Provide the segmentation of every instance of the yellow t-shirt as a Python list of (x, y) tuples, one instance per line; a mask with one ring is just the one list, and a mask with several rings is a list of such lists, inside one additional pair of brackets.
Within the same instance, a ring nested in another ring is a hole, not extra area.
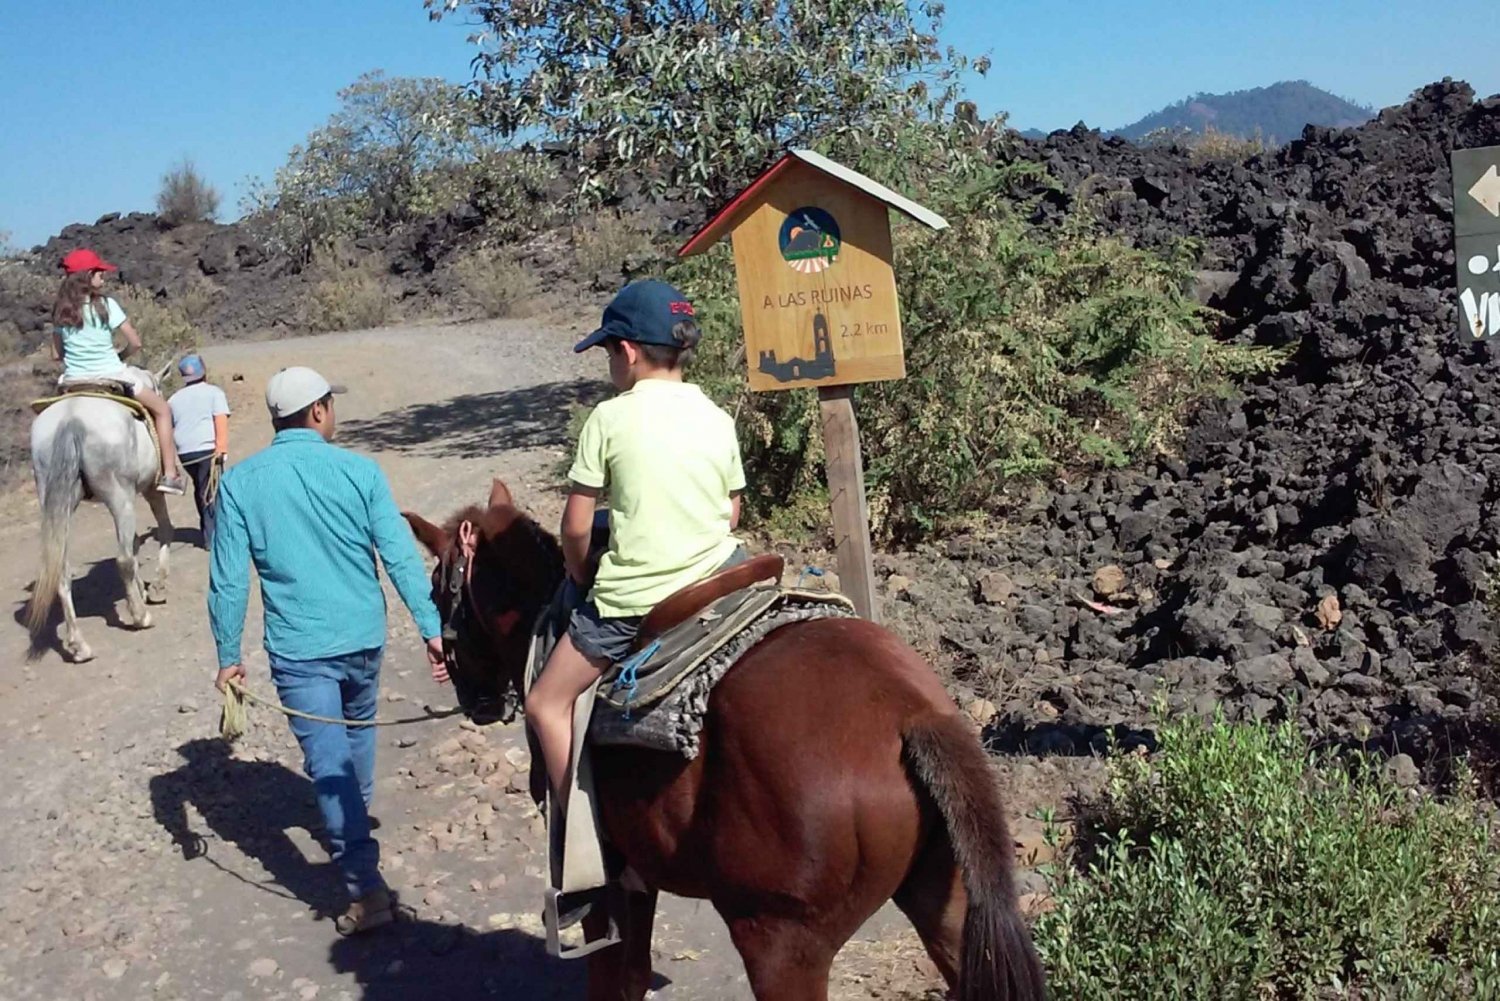
[(744, 490), (745, 481), (733, 419), (690, 383), (646, 378), (624, 393), (595, 407), (582, 430), (569, 480), (608, 493), (610, 544), (601, 561), (591, 596), (603, 618), (641, 616), (678, 590), (710, 575), (733, 554), (739, 542), (731, 535), (731, 492)]

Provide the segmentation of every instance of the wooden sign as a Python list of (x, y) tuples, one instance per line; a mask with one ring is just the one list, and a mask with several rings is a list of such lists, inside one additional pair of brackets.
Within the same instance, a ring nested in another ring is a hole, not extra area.
[(790, 151), (705, 224), (679, 252), (682, 257), (702, 252), (728, 232), (733, 242), (750, 389), (757, 391), (818, 387), (840, 581), (862, 616), (878, 621), (862, 459), (850, 384), (903, 378), (905, 371), (900, 315), (893, 264), (889, 209), (895, 209), (935, 229), (948, 227), (944, 219), (868, 178), (809, 150)]
[(905, 375), (899, 306), (897, 300), (888, 214), (885, 205), (799, 162), (788, 171), (787, 184), (763, 193), (732, 236), (743, 315), (750, 386), (757, 391), (899, 379)]
[(889, 208), (894, 208), (935, 228), (946, 228), (946, 221), (875, 182), (809, 150), (789, 152), (709, 221), (681, 250), (683, 256), (701, 252), (728, 232), (732, 237), (743, 322), (749, 382), (754, 392), (900, 379), (905, 372), (899, 305), (893, 268)]

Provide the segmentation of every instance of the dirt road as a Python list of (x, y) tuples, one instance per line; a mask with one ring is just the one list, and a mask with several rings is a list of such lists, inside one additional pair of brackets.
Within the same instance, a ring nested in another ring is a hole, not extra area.
[[(191, 528), (172, 550), (171, 597), (147, 632), (125, 629), (107, 515), (91, 504), (76, 519), (73, 550), (76, 604), (96, 661), (72, 666), (51, 650), (29, 664), (19, 614), (34, 574), (37, 548), (35, 498), (28, 487), (0, 500), (1, 581), (14, 613), (0, 633), (0, 998), (358, 999), (581, 996), (583, 969), (546, 958), (541, 942), (542, 825), (514, 772), (525, 762), (517, 725), (478, 731), (448, 719), (381, 730), (376, 805), (385, 872), (418, 919), (356, 941), (338, 940), (326, 915), (339, 903), (336, 877), (317, 838), (319, 817), (283, 718), (252, 709), (252, 731), (231, 751), (217, 739), (218, 700), (210, 684), (214, 658), (203, 605), (208, 561)], [(266, 377), (285, 364), (309, 364), (350, 389), (338, 402), (341, 443), (377, 457), (402, 506), (437, 518), (485, 495), (491, 476), (506, 477), (521, 503), (552, 525), (562, 506), (555, 487), (570, 403), (599, 390), (598, 358), (576, 358), (567, 349), (580, 331), (563, 325), (509, 321), (459, 326), (431, 326), (211, 347), (203, 353), (233, 405), (232, 458), (261, 448), (271, 436), (260, 398)], [(655, 940), (658, 998), (749, 998), (739, 963), (718, 918), (705, 902), (664, 899)], [(882, 912), (840, 958), (836, 997), (920, 997), (934, 981), (914, 941), (895, 912)], [(451, 706), (451, 694), (428, 679), (411, 621), (392, 593), (381, 715), (407, 716)], [(250, 683), (269, 693), (256, 602), (245, 634)], [(171, 502), (178, 525), (196, 525), (186, 498)], [(154, 541), (142, 549), (146, 572), (155, 572)]]

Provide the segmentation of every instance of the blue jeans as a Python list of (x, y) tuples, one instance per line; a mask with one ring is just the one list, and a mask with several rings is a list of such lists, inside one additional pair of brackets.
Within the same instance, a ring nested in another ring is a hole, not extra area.
[(213, 450), (178, 455), (179, 461), (193, 482), (195, 504), (199, 515), (201, 532), (205, 549), (211, 549), (216, 519), (217, 497), (211, 502), (206, 498), (214, 465)]
[[(289, 716), (289, 722), (303, 752), (305, 773), (312, 780), (334, 859), (342, 873), (350, 898), (358, 898), (385, 885), (379, 871), (379, 846), (371, 835), (368, 808), (373, 791), (376, 737), (374, 727), (348, 727)], [(373, 719), (376, 709), (382, 649), (378, 648), (324, 659), (297, 661), (269, 655), (271, 675), (282, 704), (289, 708), (330, 718)]]

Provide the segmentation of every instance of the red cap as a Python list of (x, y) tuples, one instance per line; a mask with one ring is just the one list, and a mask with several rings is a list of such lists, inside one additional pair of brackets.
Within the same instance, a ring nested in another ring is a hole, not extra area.
[(114, 272), (119, 270), (116, 265), (106, 262), (95, 252), (89, 249), (79, 249), (70, 252), (62, 258), (61, 265), (66, 273), (71, 274), (86, 271), (103, 271)]

